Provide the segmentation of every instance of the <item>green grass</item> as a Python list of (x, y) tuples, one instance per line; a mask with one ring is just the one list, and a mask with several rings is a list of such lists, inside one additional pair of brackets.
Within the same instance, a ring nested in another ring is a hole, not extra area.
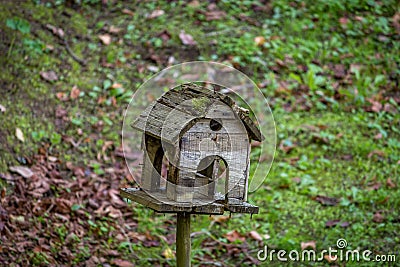
[[(224, 1), (217, 1), (216, 8), (225, 12), (218, 20), (207, 20), (207, 2), (189, 5), (183, 1), (130, 3), (116, 1), (102, 9), (100, 1), (86, 1), (74, 8), (65, 7), (64, 1), (41, 3), (37, 1), (24, 3), (15, 8), (12, 2), (1, 4), (0, 17), (3, 40), (0, 44), (2, 70), (0, 74), (2, 95), (0, 103), (7, 110), (0, 114), (0, 173), (6, 173), (9, 166), (31, 164), (37, 153), (57, 157), (60, 161), (58, 167), (68, 178), (75, 179), (64, 164), (71, 162), (78, 166), (86, 166), (97, 175), (105, 178), (107, 169), (115, 165), (113, 157), (98, 159), (98, 153), (108, 141), (116, 148), (121, 145), (121, 130), (124, 111), (134, 90), (154, 73), (147, 66), (165, 68), (172, 56), (176, 63), (194, 60), (211, 60), (233, 65), (255, 81), (269, 100), (276, 121), (278, 146), (273, 166), (265, 182), (259, 190), (249, 196), (250, 202), (260, 206), (260, 214), (255, 216), (233, 215), (228, 221), (216, 222), (207, 216), (197, 216), (192, 222), (193, 266), (203, 266), (201, 262), (222, 262), (228, 266), (235, 266), (250, 255), (254, 259), (264, 244), (273, 249), (300, 250), (301, 242), (315, 241), (318, 250), (334, 247), (338, 238), (346, 238), (350, 249), (371, 250), (375, 254), (396, 254), (399, 262), (400, 204), (399, 181), (400, 145), (400, 118), (398, 85), (400, 74), (400, 43), (393, 19), (400, 11), (398, 1), (282, 1)], [(118, 233), (111, 220), (94, 218), (86, 214), (88, 233), (72, 240), (80, 246), (72, 250), (74, 266), (83, 264), (91, 255), (89, 244), (95, 246), (106, 261), (111, 262), (115, 257), (104, 252), (110, 249), (118, 251), (120, 257), (134, 262), (138, 266), (164, 265), (173, 266), (176, 260), (166, 258), (162, 253), (175, 247), (163, 238), (174, 232), (175, 216), (155, 214), (136, 204), (130, 204), (138, 226), (126, 230), (153, 238), (154, 244), (148, 246), (134, 238), (121, 242), (115, 239)], [(39, 233), (44, 236), (56, 235), (58, 241), (51, 253), (30, 252), (19, 262), (40, 265), (51, 263), (50, 255), (56, 255), (62, 249), (69, 230), (67, 225), (52, 233)], [(46, 23), (63, 29), (67, 42), (76, 56), (89, 62), (83, 67), (72, 58), (61, 41), (46, 28)], [(247, 250), (234, 252), (225, 236), (234, 229), (247, 238), (233, 247)], [(98, 35), (107, 33), (110, 25), (120, 28), (120, 32), (111, 34), (112, 42), (107, 46), (99, 40)], [(178, 36), (182, 29), (197, 41), (197, 47), (183, 46)], [(59, 80), (48, 83), (40, 77), (40, 71), (56, 71)], [(339, 200), (333, 207), (316, 202), (316, 196), (327, 196)], [(80, 90), (79, 98), (62, 101), (56, 95), (62, 93), (68, 98), (74, 85)], [(270, 237), (261, 242), (248, 237), (251, 230)], [(165, 14), (152, 19), (146, 17), (155, 9), (165, 10)], [(345, 226), (326, 227), (326, 223), (333, 220), (346, 222)], [(326, 261), (319, 263), (291, 263), (296, 266), (330, 265)], [(0, 187), (7, 187), (7, 193), (12, 195), (14, 188), (0, 179)], [(14, 133), (20, 127), (26, 142), (19, 141)], [(281, 266), (281, 262), (262, 262), (261, 266)], [(379, 110), (371, 112), (372, 103), (383, 105)], [(254, 40), (257, 36), (265, 39), (264, 43), (257, 45)], [(359, 262), (347, 262), (338, 265), (360, 266)], [(382, 221), (373, 220), (376, 213), (382, 214)], [(47, 220), (51, 223), (49, 218), (35, 217), (34, 221)], [(134, 15), (122, 13), (123, 9), (130, 9)], [(69, 138), (81, 144), (72, 146)], [(367, 267), (375, 263), (361, 262)], [(388, 180), (397, 185), (394, 189)], [(122, 84), (112, 89), (112, 84)]]

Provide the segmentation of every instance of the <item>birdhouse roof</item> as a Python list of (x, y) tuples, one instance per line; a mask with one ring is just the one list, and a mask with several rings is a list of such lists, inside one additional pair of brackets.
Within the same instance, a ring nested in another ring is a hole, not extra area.
[(179, 136), (184, 129), (188, 129), (200, 118), (204, 118), (209, 107), (216, 101), (220, 101), (231, 107), (246, 128), (249, 138), (258, 141), (264, 140), (264, 138), (255, 122), (249, 116), (249, 111), (236, 105), (236, 103), (227, 95), (213, 91), (197, 84), (190, 83), (182, 85), (166, 92), (158, 99), (148, 106), (132, 124), (131, 126), (136, 129), (145, 133), (173, 144), (175, 144), (179, 138)]

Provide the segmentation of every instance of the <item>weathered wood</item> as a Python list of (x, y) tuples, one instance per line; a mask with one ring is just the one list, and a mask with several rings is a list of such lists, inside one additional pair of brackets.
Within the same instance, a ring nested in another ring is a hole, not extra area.
[(126, 198), (143, 205), (157, 212), (162, 213), (170, 213), (185, 212), (195, 214), (207, 214), (222, 215), (224, 212), (224, 205), (220, 203), (210, 203), (200, 200), (196, 200), (191, 203), (174, 201), (168, 198), (167, 197), (165, 191), (155, 192), (151, 192), (151, 195), (144, 191), (140, 189), (136, 188), (121, 188), (120, 193), (121, 197)]
[[(247, 188), (249, 169), (250, 139), (262, 140), (263, 136), (255, 123), (250, 119), (248, 110), (238, 107), (230, 97), (195, 84), (186, 84), (167, 92), (142, 113), (131, 126), (145, 133), (146, 139), (144, 146), (146, 148), (144, 165), (142, 175), (145, 192), (137, 193), (130, 197), (157, 211), (164, 212), (198, 212), (201, 206), (201, 212), (212, 214), (222, 212), (225, 208), (231, 211), (255, 213), (254, 208), (246, 206)], [(223, 160), (226, 167), (226, 173), (224, 195), (225, 201), (221, 202), (215, 191), (217, 184), (218, 172), (215, 168), (218, 159)], [(160, 189), (160, 165), (163, 154), (163, 148), (169, 161), (166, 190)], [(224, 208), (218, 206), (208, 205), (208, 202), (216, 201), (218, 197), (217, 204), (223, 203), (231, 205)], [(210, 163), (210, 169), (201, 165), (205, 163)], [(237, 201), (233, 207), (233, 198)], [(142, 193), (149, 193), (148, 198)], [(207, 157), (209, 162), (203, 162)]]
[(141, 185), (144, 189), (152, 191), (157, 191), (160, 186), (161, 172), (161, 168), (163, 153), (160, 140), (156, 138), (152, 137), (146, 134), (143, 141), (145, 149), (144, 154), (144, 163), (142, 173)]
[(196, 117), (180, 111), (161, 104), (156, 104), (158, 105), (153, 105), (153, 109), (147, 109), (133, 122), (131, 126), (136, 129), (146, 133), (160, 139), (162, 137), (163, 141), (171, 143), (175, 143), (180, 134), (182, 130), (182, 126), (195, 119)]
[(236, 199), (228, 199), (228, 203), (221, 204), (225, 199), (216, 200), (216, 202), (210, 203), (199, 200), (195, 201), (192, 203), (185, 203), (172, 201), (166, 197), (165, 192), (156, 192), (152, 193), (153, 197), (141, 189), (135, 188), (121, 188), (120, 193), (121, 197), (129, 199), (145, 206), (159, 213), (171, 213), (184, 212), (194, 214), (207, 214), (222, 215), (226, 211), (234, 213), (243, 213), (256, 214), (260, 211), (258, 207), (245, 202), (241, 202)]
[(251, 119), (247, 113), (246, 113), (241, 110), (239, 110), (238, 114), (240, 118), (245, 126), (251, 140), (252, 139), (261, 142), (265, 139), (261, 132), (257, 126)]
[(190, 228), (190, 213), (178, 212), (177, 215), (177, 219), (176, 242), (176, 253), (177, 267), (191, 267), (191, 251)]
[[(159, 99), (143, 112), (141, 116), (131, 125), (135, 128), (142, 131), (146, 131), (155, 136), (160, 136), (161, 126), (165, 127), (169, 127), (172, 125), (164, 125), (164, 119), (173, 109), (176, 113), (177, 117), (185, 118), (187, 116), (185, 121), (190, 121), (189, 117), (197, 118), (202, 117), (212, 117), (212, 114), (219, 114), (224, 117), (229, 115), (224, 107), (224, 112), (220, 112), (217, 107), (224, 103), (229, 107), (233, 108), (233, 110), (242, 121), (247, 131), (250, 138), (261, 142), (264, 138), (257, 126), (250, 118), (247, 111), (236, 106), (234, 102), (229, 96), (214, 92), (206, 88), (193, 84), (188, 84), (168, 91)], [(200, 99), (204, 97), (210, 99), (210, 102), (205, 103), (206, 108), (201, 113), (196, 107), (196, 101), (193, 102), (193, 99)], [(182, 121), (178, 125), (182, 126)], [(178, 115), (178, 112), (183, 113)], [(166, 140), (171, 140), (167, 138)]]
[(259, 207), (244, 202), (237, 204), (232, 204), (228, 202), (228, 203), (225, 204), (225, 210), (234, 213), (243, 213), (254, 214), (258, 214), (259, 210)]

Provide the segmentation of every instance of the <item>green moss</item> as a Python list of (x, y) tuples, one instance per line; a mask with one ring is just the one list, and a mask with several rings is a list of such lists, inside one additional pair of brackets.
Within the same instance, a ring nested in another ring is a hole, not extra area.
[(70, 20), (69, 26), (73, 29), (74, 33), (80, 35), (86, 35), (87, 33), (88, 26), (87, 21), (87, 19), (80, 14), (75, 12), (74, 12)]
[(203, 96), (203, 97), (198, 98), (194, 98), (191, 100), (192, 102), (193, 107), (197, 112), (201, 114), (205, 112), (206, 109), (210, 103), (210, 99), (207, 99), (209, 98)]

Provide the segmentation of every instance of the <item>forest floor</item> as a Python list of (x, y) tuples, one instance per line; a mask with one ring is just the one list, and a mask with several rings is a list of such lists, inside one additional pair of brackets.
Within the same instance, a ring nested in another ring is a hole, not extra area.
[[(121, 144), (123, 115), (134, 91), (157, 71), (173, 64), (197, 60), (215, 61), (234, 66), (255, 81), (269, 101), (277, 126), (277, 147), (274, 163), (266, 180), (259, 190), (249, 195), (250, 203), (260, 206), (260, 214), (251, 217), (242, 215), (196, 216), (192, 224), (192, 248), (193, 266), (282, 266), (275, 255), (273, 261), (259, 261), (257, 255), (259, 249), (296, 250), (337, 248), (337, 239), (346, 239), (348, 250), (372, 250), (372, 257), (393, 254), (400, 262), (400, 89), (400, 6), (398, 1), (242, 1), (186, 1), (144, 2), (87, 0), (79, 1), (36, 1), (23, 2), (3, 1), (0, 7), (1, 64), (0, 81), (0, 266), (175, 266), (175, 216), (155, 213), (138, 204), (123, 202), (118, 195), (118, 188), (131, 184), (132, 177), (125, 165)], [(375, 266), (376, 262), (335, 260), (327, 255), (318, 262), (290, 262), (291, 265)]]

